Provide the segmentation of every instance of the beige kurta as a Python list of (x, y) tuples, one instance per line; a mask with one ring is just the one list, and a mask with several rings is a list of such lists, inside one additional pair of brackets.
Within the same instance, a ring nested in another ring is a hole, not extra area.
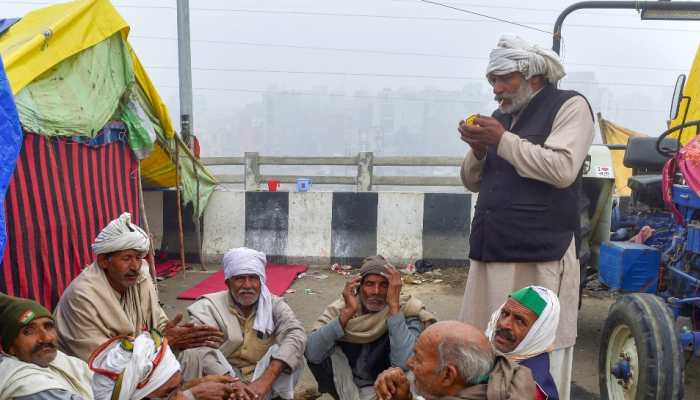
[[(492, 313), (503, 304), (510, 293), (527, 285), (540, 285), (548, 288), (558, 294), (561, 305), (561, 315), (555, 343), (555, 350), (575, 345), (577, 330), (579, 266), (573, 240), (561, 260), (540, 263), (490, 262), (471, 261), (462, 309), (458, 318), (485, 330)], [(593, 139), (593, 123), (588, 105), (583, 97), (577, 96), (566, 101), (556, 115), (551, 132), (543, 146), (536, 145), (506, 130), (497, 148), (497, 154), (512, 165), (520, 176), (541, 181), (559, 188), (569, 187), (576, 179)], [(461, 177), (465, 186), (472, 192), (479, 192), (484, 159), (478, 160), (470, 150), (467, 154), (461, 169)], [(513, 125), (518, 120), (514, 118)]]
[(75, 356), (87, 361), (94, 349), (114, 336), (125, 335), (135, 336), (145, 330), (156, 329), (162, 332), (168, 320), (167, 316), (158, 303), (158, 298), (149, 274), (148, 265), (144, 260), (141, 269), (141, 275), (136, 285), (132, 287), (122, 296), (111, 287), (103, 270), (95, 263), (86, 268), (69, 286), (63, 294), (54, 312), (54, 317), (59, 335), (59, 346), (66, 354)]
[(253, 328), (255, 320), (256, 314), (255, 310), (245, 318), (236, 306), (230, 306), (230, 310), (237, 320), (241, 329), (243, 336), (243, 340), (241, 346), (228, 356), (228, 360), (232, 365), (240, 370), (244, 377), (249, 378), (254, 371), (257, 364), (274, 343), (275, 337), (271, 336), (258, 336)]
[(91, 387), (92, 373), (85, 362), (79, 359), (67, 356), (58, 350), (56, 357), (46, 369), (31, 363), (23, 362), (11, 356), (0, 356), (0, 399), (8, 399), (32, 395), (46, 390), (61, 390), (81, 396), (84, 400), (92, 400), (93, 396)]

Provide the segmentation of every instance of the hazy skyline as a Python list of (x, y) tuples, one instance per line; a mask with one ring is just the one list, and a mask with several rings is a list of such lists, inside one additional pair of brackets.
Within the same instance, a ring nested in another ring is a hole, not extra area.
[[(489, 52), (502, 34), (518, 35), (545, 47), (551, 47), (551, 34), (412, 0), (356, 0), (352, 2), (307, 0), (286, 1), (280, 0), (190, 0), (195, 131), (200, 138), (204, 155), (239, 155), (246, 151), (260, 151), (266, 144), (252, 142), (223, 122), (264, 101), (264, 92), (295, 92), (288, 97), (318, 97), (322, 103), (333, 97), (357, 98), (356, 93), (365, 93), (368, 103), (384, 91), (449, 91), (470, 97), (454, 98), (454, 102), (462, 105), (462, 113), (451, 104), (445, 118), (454, 118), (438, 127), (424, 127), (444, 148), (451, 143), (457, 153), (465, 150), (454, 129), (459, 118), (475, 112), (489, 113), (494, 105), (484, 74)], [(563, 60), (570, 76), (560, 86), (581, 91), (605, 117), (633, 129), (657, 136), (664, 128), (676, 76), (681, 73), (687, 74), (698, 46), (699, 22), (642, 21), (634, 10), (576, 11), (566, 19), (563, 32)], [(177, 32), (175, 0), (153, 0), (146, 5), (135, 1), (113, 1), (115, 5), (131, 26), (130, 40), (168, 106), (175, 125), (179, 127), (177, 57)], [(551, 31), (557, 15), (572, 2), (555, 0), (528, 2), (497, 0), (445, 0), (447, 4), (523, 24), (545, 31)], [(14, 17), (51, 3), (42, 1), (0, 1), (0, 17)], [(285, 138), (290, 147), (277, 148), (276, 153), (304, 154), (303, 148), (294, 148), (295, 138)], [(336, 148), (329, 148), (329, 154), (344, 149), (341, 142)], [(477, 83), (482, 90), (463, 91)], [(279, 136), (285, 135), (285, 128), (277, 126)], [(328, 135), (333, 135), (333, 126), (328, 126)]]

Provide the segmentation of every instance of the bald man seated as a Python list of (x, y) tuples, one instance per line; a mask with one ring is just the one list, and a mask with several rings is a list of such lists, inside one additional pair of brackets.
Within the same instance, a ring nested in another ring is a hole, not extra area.
[(530, 370), (513, 363), (493, 349), (487, 337), (478, 329), (470, 325), (456, 321), (443, 321), (432, 325), (421, 333), (416, 344), (414, 355), (409, 359), (407, 365), (410, 370), (408, 376), (399, 368), (390, 368), (379, 375), (375, 383), (375, 391), (379, 400), (412, 400), (412, 391), (426, 399), (473, 400), (483, 399), (492, 400), (532, 400), (535, 394), (535, 384)]

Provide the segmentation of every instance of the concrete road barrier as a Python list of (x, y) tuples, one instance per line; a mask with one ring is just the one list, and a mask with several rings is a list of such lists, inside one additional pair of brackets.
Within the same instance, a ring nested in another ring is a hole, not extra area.
[[(324, 264), (338, 262), (357, 266), (366, 255), (381, 254), (398, 264), (424, 259), (440, 266), (465, 266), (468, 262), (468, 241), (473, 197), (468, 193), (350, 192), (264, 192), (216, 191), (212, 196), (202, 218), (202, 252), (205, 263), (219, 263), (226, 250), (234, 247), (247, 246), (265, 252), (271, 261), (279, 262)], [(161, 250), (174, 255), (178, 255), (177, 220), (174, 192), (147, 192), (145, 200), (152, 231)], [(186, 252), (189, 260), (194, 261), (196, 243), (191, 209), (185, 208)]]

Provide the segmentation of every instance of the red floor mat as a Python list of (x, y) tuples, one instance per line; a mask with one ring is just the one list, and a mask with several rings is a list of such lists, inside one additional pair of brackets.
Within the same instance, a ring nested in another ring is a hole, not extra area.
[(181, 264), (179, 260), (165, 260), (167, 261), (156, 262), (156, 273), (157, 277), (162, 278), (169, 278), (175, 276), (182, 269)]
[[(298, 274), (304, 272), (308, 269), (308, 265), (272, 264), (268, 263), (266, 269), (267, 285), (271, 293), (280, 296), (289, 288), (296, 278)], [(192, 287), (180, 293), (177, 298), (185, 300), (194, 300), (203, 295), (219, 291), (225, 290), (226, 286), (224, 280), (224, 271), (220, 270)]]

